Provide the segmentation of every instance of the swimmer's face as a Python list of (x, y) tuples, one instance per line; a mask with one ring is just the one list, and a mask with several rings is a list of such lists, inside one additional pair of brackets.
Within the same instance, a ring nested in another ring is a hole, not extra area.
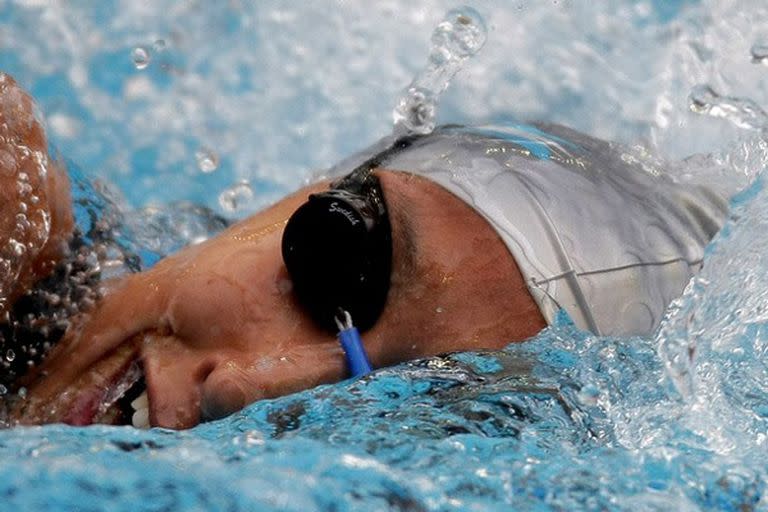
[[(152, 269), (110, 285), (102, 303), (72, 326), (59, 346), (28, 380), (28, 398), (14, 410), (14, 420), (22, 424), (60, 422), (80, 425), (94, 423), (130, 423), (133, 409), (127, 404), (147, 386), (149, 425), (185, 429), (203, 421), (223, 417), (257, 400), (283, 395), (345, 378), (344, 356), (334, 336), (318, 328), (296, 301), (280, 252), (281, 233), (288, 217), (310, 193), (324, 189), (327, 185), (305, 190), (236, 225), (208, 242), (189, 248), (165, 260)], [(423, 179), (401, 173), (382, 171), (378, 172), (393, 224), (393, 274), (387, 305), (375, 326), (364, 334), (365, 345), (375, 367), (452, 350), (499, 347), (535, 334), (545, 325), (507, 249), (486, 222), (450, 193)]]

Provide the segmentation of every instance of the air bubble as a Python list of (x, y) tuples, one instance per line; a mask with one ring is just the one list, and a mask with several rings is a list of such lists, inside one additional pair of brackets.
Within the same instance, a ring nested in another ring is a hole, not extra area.
[(11, 349), (9, 349), (6, 351), (5, 358), (8, 362), (12, 362), (15, 360), (16, 356), (15, 352)]
[(768, 66), (768, 41), (763, 43), (757, 43), (753, 45), (750, 51), (753, 63), (758, 64), (762, 64)]
[(138, 70), (142, 70), (146, 68), (149, 64), (151, 60), (151, 55), (148, 49), (142, 46), (138, 46), (133, 49), (131, 53), (131, 57), (134, 65)]
[(219, 204), (224, 211), (231, 213), (238, 211), (246, 205), (253, 199), (254, 195), (250, 185), (246, 182), (240, 182), (222, 192), (219, 196)]
[(3, 396), (7, 394), (8, 392), (8, 391), (7, 387), (1, 384), (0, 385), (0, 396)]
[(207, 148), (200, 148), (195, 154), (196, 161), (199, 169), (206, 174), (214, 172), (219, 167), (219, 159), (217, 154), (213, 151)]

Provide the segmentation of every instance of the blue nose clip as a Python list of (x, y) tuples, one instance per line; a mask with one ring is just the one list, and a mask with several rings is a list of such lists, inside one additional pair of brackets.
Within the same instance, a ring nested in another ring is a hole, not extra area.
[(350, 376), (354, 378), (370, 373), (373, 369), (366, 352), (357, 328), (353, 326), (351, 315), (345, 310), (339, 309), (335, 319), (337, 325), (339, 329), (338, 337), (345, 355), (345, 358)]

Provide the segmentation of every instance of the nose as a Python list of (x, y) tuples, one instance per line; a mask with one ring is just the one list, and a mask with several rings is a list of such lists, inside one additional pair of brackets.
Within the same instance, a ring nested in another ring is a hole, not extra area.
[(211, 372), (215, 370), (217, 362), (214, 355), (194, 347), (190, 348), (187, 343), (173, 335), (162, 335), (156, 332), (150, 332), (143, 335), (142, 357), (150, 405), (150, 421), (152, 425), (176, 429), (190, 428), (200, 422), (203, 386)]

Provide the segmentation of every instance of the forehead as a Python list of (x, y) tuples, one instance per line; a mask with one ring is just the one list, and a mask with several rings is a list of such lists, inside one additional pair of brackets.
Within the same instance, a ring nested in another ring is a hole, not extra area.
[(406, 171), (388, 169), (376, 171), (381, 183), (392, 225), (394, 256), (396, 262), (399, 258), (412, 269), (431, 265), (454, 266), (459, 262), (468, 270), (479, 260), (474, 253), (478, 250), (478, 244), (487, 243), (505, 253), (509, 252), (484, 218), (462, 200), (446, 189), (424, 177), (412, 174)]

